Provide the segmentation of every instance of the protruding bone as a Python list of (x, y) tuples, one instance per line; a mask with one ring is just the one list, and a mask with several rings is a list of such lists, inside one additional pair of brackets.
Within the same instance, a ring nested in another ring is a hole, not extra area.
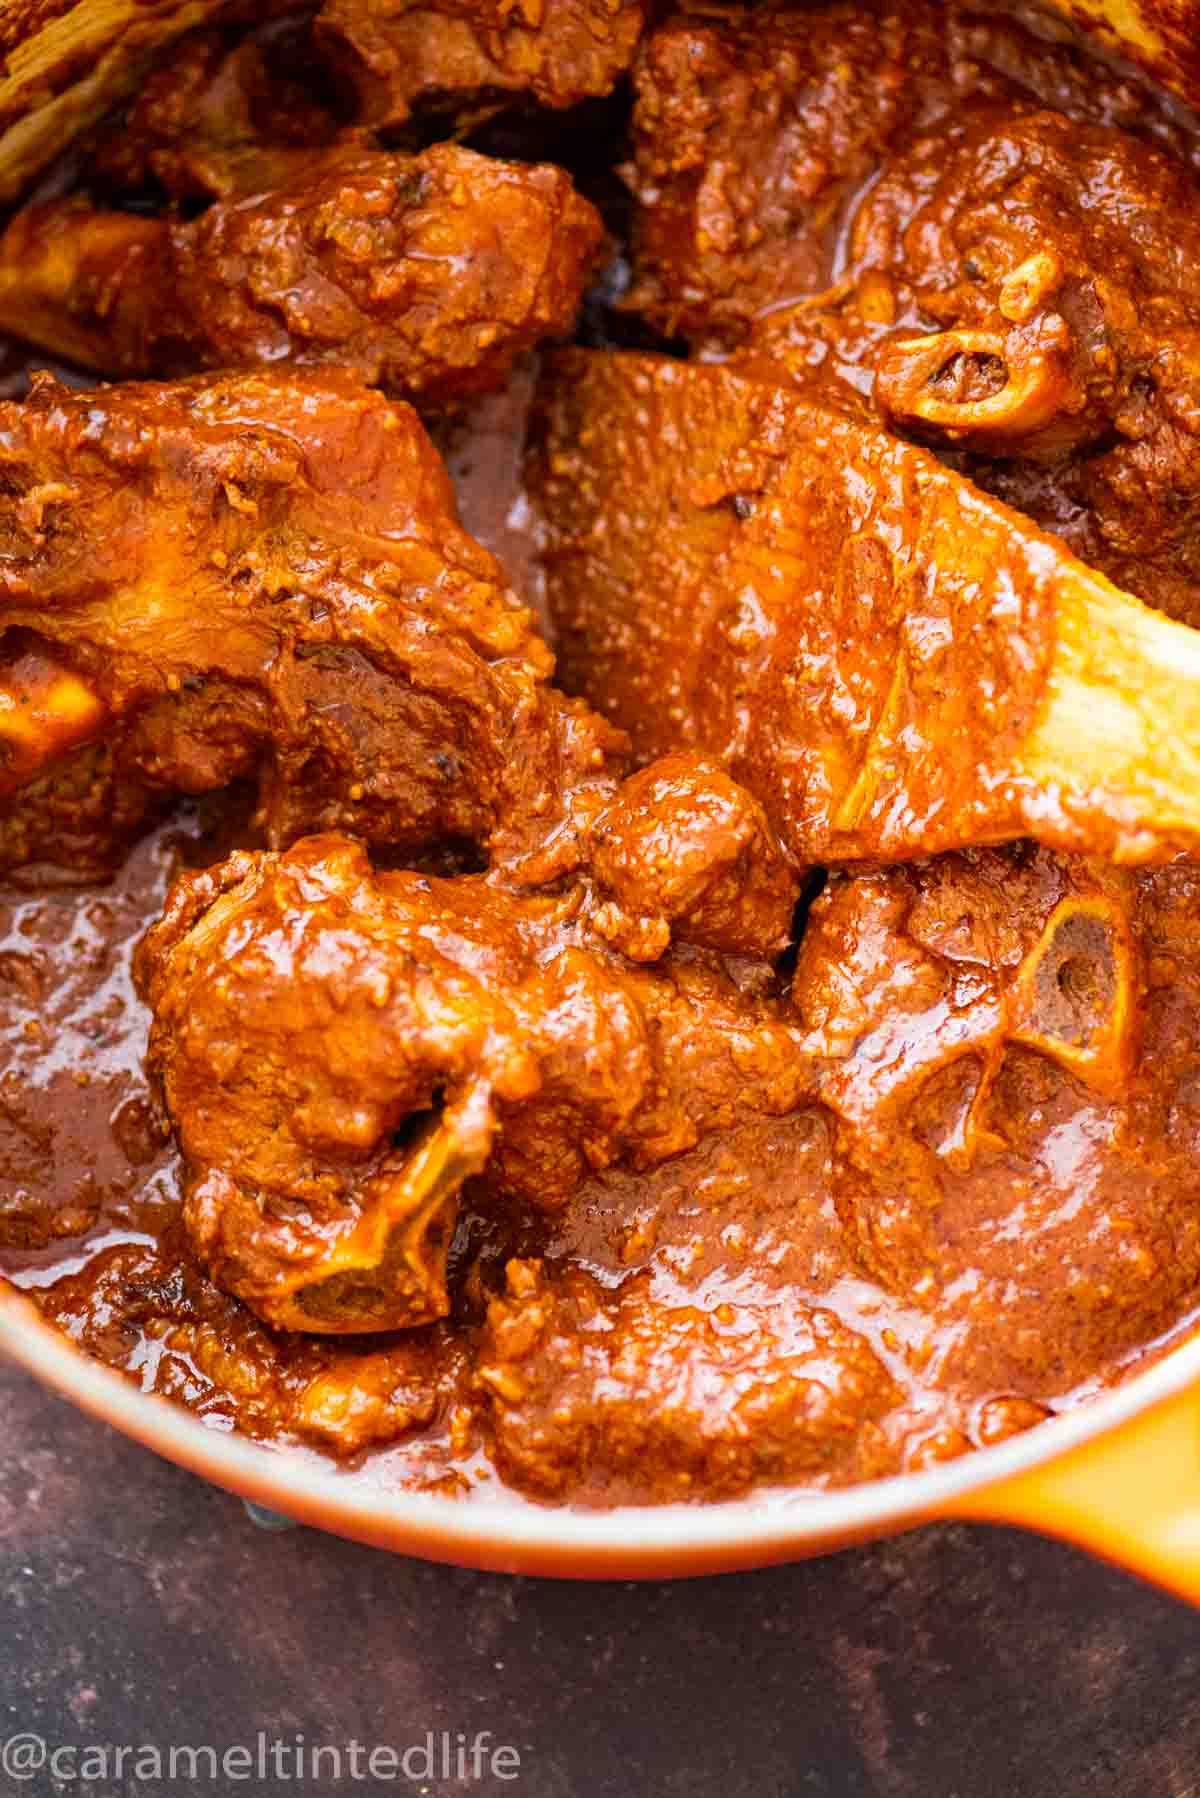
[(108, 710), (93, 688), (62, 663), (39, 648), (26, 647), (0, 666), (0, 796), (7, 797), (32, 781), (41, 770), (73, 748), (98, 736), (103, 727)]
[(1008, 334), (985, 330), (957, 329), (920, 337), (897, 339), (884, 345), (877, 364), (877, 396), (885, 412), (901, 425), (917, 430), (927, 426), (950, 439), (968, 438), (975, 447), (997, 450), (1016, 445), (1045, 428), (1065, 406), (1070, 394), (1069, 372), (1055, 345), (1036, 340), (1028, 345), (1021, 342), (1019, 330)]
[(496, 1124), (486, 1088), (473, 1086), (457, 1103), (432, 1116), (407, 1154), (397, 1154), (364, 1183), (343, 1230), (306, 1230), (303, 1220), (257, 1215), (254, 1199), (227, 1177), (214, 1173), (189, 1193), (186, 1215), (195, 1242), (216, 1278), (275, 1328), (319, 1334), (340, 1334), (408, 1329), (438, 1320), (450, 1311), (445, 1269), (458, 1211), (458, 1195), (465, 1181), (484, 1169)]

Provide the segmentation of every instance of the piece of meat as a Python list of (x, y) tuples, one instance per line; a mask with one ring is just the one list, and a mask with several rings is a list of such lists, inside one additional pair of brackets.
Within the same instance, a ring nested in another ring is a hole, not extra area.
[(633, 158), (626, 175), (637, 202), (634, 224), (635, 282), (626, 302), (670, 334), (734, 344), (775, 307), (824, 290), (842, 275), (848, 210), (887, 158), (917, 134), (965, 119), (982, 103), (1019, 98), (1078, 119), (1135, 130), (1197, 160), (1195, 144), (1151, 85), (1122, 76), (1005, 14), (952, 0), (834, 0), (833, 5), (685, 6), (648, 34), (636, 60)]
[(11, 208), (41, 179), (59, 184), (64, 173), (75, 176), (74, 152), (82, 136), (133, 94), (156, 65), (168, 59), (175, 43), (199, 26), (257, 28), (276, 18), (303, 11), (312, 0), (156, 0), (129, 10), (104, 0), (98, 9), (87, 0), (32, 0), (0, 10), (0, 56), (4, 73), (4, 106), (0, 134), (0, 207)]
[(693, 754), (666, 755), (625, 781), (591, 826), (587, 861), (598, 902), (591, 915), (592, 927), (626, 957), (639, 962), (657, 959), (675, 939), (734, 955), (767, 956), (784, 947), (799, 890), (794, 875), (786, 871), (761, 806), (713, 764)]
[(1100, 863), (1056, 857), (1027, 844), (948, 856), (902, 868), (834, 875), (811, 911), (791, 990), (796, 1016), (808, 1028), (803, 1053), (815, 1056), (814, 1086), (835, 1122), (839, 1168), (834, 1186), (845, 1239), (868, 1278), (937, 1323), (921, 1362), (922, 1379), (946, 1390), (1023, 1392), (1043, 1402), (1059, 1398), (1172, 1327), (1190, 1309), (1200, 1268), (1200, 1230), (1189, 1175), (1200, 1134), (1195, 1067), (1198, 982), (1197, 870), (1183, 865), (1130, 874)]
[(0, 698), (0, 872), (25, 884), (40, 880), (88, 880), (107, 875), (160, 807), (163, 799), (135, 777), (118, 774), (111, 747), (103, 741), (109, 712), (94, 689), (33, 637), (16, 630), (4, 637)]
[[(970, 1165), (986, 1135), (986, 1119), (1000, 1065), (1013, 1044), (1036, 1050), (1106, 1099), (1124, 1093), (1136, 1066), (1142, 975), (1134, 930), (1136, 891), (1133, 875), (1107, 864), (1022, 848), (951, 855), (903, 872), (834, 876), (812, 907), (792, 986), (792, 1004), (811, 1032), (805, 1048), (821, 1065), (816, 1091), (842, 1122), (856, 1162), (902, 1184), (915, 1154), (920, 1165), (934, 1152), (950, 1165)], [(957, 1106), (945, 1105), (934, 1148), (914, 1145), (912, 1120), (920, 1115), (922, 1090), (954, 1068)]]
[(1070, 451), (1092, 448), (1113, 433), (1137, 441), (1197, 408), (1196, 344), (1200, 333), (1200, 189), (1186, 166), (1128, 133), (1082, 125), (1055, 113), (994, 108), (919, 140), (889, 163), (854, 215), (848, 243), (849, 268), (900, 288), (897, 309), (915, 308), (931, 329), (886, 339), (876, 359), (876, 398), (885, 417), (897, 427), (988, 454), (1010, 454), (1052, 463)]
[(127, 1372), (145, 1390), (183, 1403), (215, 1427), (233, 1427), (262, 1440), (297, 1434), (340, 1456), (422, 1432), (449, 1408), (465, 1368), (465, 1346), (437, 1328), (408, 1334), (385, 1346), (337, 1344), (269, 1332), (251, 1313), (208, 1281), (170, 1234), (160, 1244), (124, 1243), (105, 1249), (81, 1271), (64, 1276), (36, 1296), (43, 1314), (90, 1355)]
[(0, 800), (0, 875), (23, 886), (83, 884), (110, 877), (130, 848), (163, 809), (165, 797), (132, 776), (117, 774), (111, 749), (103, 743), (93, 743), (57, 761), (18, 792)]
[(819, 8), (783, 6), (676, 13), (649, 34), (636, 62), (633, 160), (626, 175), (637, 202), (634, 243), (636, 280), (626, 302), (670, 334), (737, 339), (757, 316), (783, 300), (825, 287), (840, 211), (914, 116), (923, 70), (944, 78), (945, 58), (940, 28), (933, 11), (845, 2)]
[[(704, 906), (701, 806), (687, 833), (693, 850), (689, 902), (675, 918), (677, 940), (734, 942), (752, 964), (730, 970), (718, 954), (697, 946), (645, 967), (613, 954), (588, 922), (610, 889), (580, 874), (569, 887), (516, 895), (486, 876), (439, 879), (412, 873), (375, 874), (363, 846), (336, 837), (312, 838), (280, 856), (237, 853), (214, 871), (182, 877), (138, 952), (138, 982), (154, 1014), (150, 1056), (187, 1165), (185, 1216), (194, 1245), (217, 1279), (277, 1327), (324, 1332), (410, 1327), (449, 1311), (445, 1272), (460, 1186), (487, 1166), (492, 1192), (543, 1210), (561, 1207), (588, 1170), (615, 1163), (647, 1168), (756, 1111), (777, 1116), (797, 1104), (804, 1073), (793, 1052), (797, 1035), (769, 993), (770, 959), (786, 946), (797, 889), (752, 802), (742, 800), (758, 834), (745, 885), (758, 891), (739, 931), (731, 927), (727, 817), (713, 828), (708, 885), (720, 903)], [(679, 888), (669, 867), (660, 904), (670, 913)], [(656, 906), (655, 880), (648, 874), (641, 903)], [(716, 771), (712, 780), (728, 806), (731, 783)], [(612, 825), (600, 820), (600, 847), (612, 849)]]
[(434, 0), (325, 0), (313, 27), (316, 43), (353, 97), (358, 119), (378, 129), (404, 124), (414, 112), (431, 110), (478, 116), (513, 98), (526, 98), (545, 108), (562, 109), (609, 93), (630, 64), (645, 22), (645, 0)]
[(854, 217), (849, 239), (850, 267), (872, 310), (914, 322), (886, 331), (866, 359), (880, 413), (894, 428), (977, 459), (1020, 459), (1048, 472), (1044, 495), (1032, 470), (1020, 484), (982, 466), (983, 482), (1013, 491), (1045, 522), (1060, 529), (1069, 503), (1091, 523), (1087, 543), (1106, 571), (1141, 593), (1150, 569), (1200, 582), (1200, 186), (1185, 165), (1128, 133), (1080, 125), (1057, 114), (1001, 111), (926, 137), (888, 165)]
[[(623, 745), (611, 728), (548, 686), (551, 657), (493, 559), (460, 528), (447, 475), (413, 411), (333, 371), (199, 379), (170, 386), (134, 385), (78, 394), (43, 378), (28, 401), (0, 404), (0, 474), (7, 498), (0, 526), (0, 730), (10, 794), (49, 773), (88, 741), (105, 743), (116, 777), (155, 794), (206, 792), (249, 777), (259, 787), (258, 823), (272, 844), (333, 827), (409, 850), (456, 838), (490, 846), (499, 861), (538, 851), (570, 864), (572, 808), (606, 804)], [(33, 671), (39, 701), (26, 707)]]
[(333, 145), (346, 128), (336, 112), (317, 97), (317, 64), (308, 45), (307, 27), (287, 19), (244, 37), (221, 30), (195, 31), (173, 46), (170, 60), (151, 72), (122, 116), (98, 129), (81, 148), (89, 187), (138, 197), (158, 187), (175, 201), (225, 199), (281, 187), (311, 167), (314, 151)]
[(437, 145), (414, 156), (378, 151), (315, 152), (283, 188), (211, 206), (190, 222), (99, 211), (74, 198), (26, 208), (14, 216), (0, 241), (0, 326), (45, 350), (110, 375), (173, 375), (209, 368), (273, 367), (281, 362), (349, 368), (391, 391), (435, 407), (501, 386), (519, 353), (570, 327), (602, 240), (600, 218), (558, 167), (507, 163), (451, 145)]
[(569, 350), (548, 359), (530, 485), (544, 520), (548, 600), (558, 634), (563, 682), (629, 731), (641, 761), (684, 746), (709, 752), (759, 799), (797, 863), (880, 857), (889, 860), (1029, 835), (1058, 847), (1140, 860), (1196, 849), (1200, 820), (1200, 759), (1195, 755), (1200, 637), (1155, 615), (1077, 561), (1062, 546), (921, 450), (868, 423), (859, 408), (841, 408), (756, 374), (647, 355)]
[(865, 397), (891, 427), (933, 446), (981, 485), (1056, 533), (1116, 582), (1185, 623), (1200, 620), (1200, 538), (1196, 497), (1200, 480), (1200, 185), (1184, 160), (1126, 130), (1081, 124), (1059, 113), (996, 105), (974, 108), (893, 154), (846, 219), (840, 281), (757, 322), (738, 359), (748, 369), (784, 368), (806, 391), (844, 405)]
[(632, 1493), (659, 1501), (730, 1497), (753, 1486), (799, 1479), (822, 1488), (897, 1471), (899, 1462), (878, 1422), (900, 1399), (895, 1385), (868, 1343), (827, 1311), (795, 1305), (668, 1306), (657, 1299), (651, 1279), (639, 1274), (610, 1292), (581, 1270), (546, 1268), (536, 1261), (512, 1260), (507, 1267), (507, 1293), (491, 1302), (476, 1375), (490, 1402), (494, 1458), (508, 1480), (544, 1498), (581, 1490), (610, 1504)]

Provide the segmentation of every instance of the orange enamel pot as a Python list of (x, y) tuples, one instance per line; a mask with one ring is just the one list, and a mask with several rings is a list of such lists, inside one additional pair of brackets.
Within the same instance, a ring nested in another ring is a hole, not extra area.
[[(194, 1417), (81, 1355), (0, 1277), (0, 1351), (91, 1414), (210, 1481), (299, 1521), (390, 1550), (480, 1568), (578, 1578), (685, 1576), (755, 1567), (826, 1553), (940, 1518), (1014, 1524), (1073, 1541), (1200, 1604), (1200, 1338), (1182, 1346), (1118, 1390), (1012, 1440), (926, 1471), (831, 1493), (780, 1492), (712, 1505), (627, 1508), (601, 1513), (537, 1506), (510, 1495), (467, 1500), (392, 1490), (287, 1448), (269, 1449), (206, 1427)], [(220, 15), (225, 0), (0, 0), (0, 205), (11, 199), (63, 144), (136, 86), (143, 70), (174, 36)], [(1057, 8), (1142, 65), (1193, 104), (1200, 104), (1200, 0), (1052, 0)]]
[(691, 1576), (752, 1568), (827, 1553), (935, 1520), (974, 1520), (1019, 1525), (1073, 1542), (1200, 1604), (1200, 1337), (1182, 1346), (1115, 1392), (1002, 1444), (928, 1470), (829, 1493), (772, 1492), (715, 1504), (628, 1507), (602, 1512), (536, 1505), (509, 1494), (464, 1499), (394, 1490), (362, 1474), (348, 1475), (289, 1447), (267, 1448), (210, 1428), (165, 1399), (143, 1394), (124, 1377), (82, 1356), (9, 1284), (0, 1279), (0, 1350), (83, 1409), (207, 1480), (300, 1522), (396, 1552), (482, 1569), (583, 1579)]

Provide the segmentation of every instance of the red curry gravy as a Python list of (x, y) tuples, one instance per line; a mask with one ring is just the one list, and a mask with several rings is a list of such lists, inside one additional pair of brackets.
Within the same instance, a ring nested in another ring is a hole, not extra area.
[[(646, 1177), (617, 1172), (596, 1176), (557, 1220), (506, 1226), (467, 1205), (460, 1252), (484, 1267), (523, 1247), (554, 1265), (565, 1257), (604, 1296), (642, 1283), (648, 1314), (673, 1317), (690, 1356), (698, 1317), (725, 1338), (723, 1355), (690, 1359), (687, 1386), (665, 1385), (685, 1424), (724, 1445), (648, 1496), (725, 1496), (762, 1480), (754, 1462), (729, 1447), (747, 1434), (730, 1415), (762, 1379), (763, 1329), (775, 1367), (797, 1358), (810, 1384), (824, 1375), (852, 1415), (856, 1446), (847, 1456), (847, 1420), (821, 1417), (840, 1449), (779, 1463), (810, 1487), (927, 1465), (1029, 1427), (1117, 1380), (1193, 1328), (1200, 1236), (1188, 1217), (1200, 1113), (1196, 1044), (1200, 955), (1178, 939), (1196, 877), (1166, 872), (1138, 877), (1177, 924), (1146, 1007), (1151, 1032), (1142, 1066), (1159, 1063), (1157, 1090), (1172, 1118), (1157, 1165), (1123, 1143), (1133, 1107), (1105, 1102), (1031, 1053), (1013, 1051), (1004, 1077), (1020, 1136), (943, 1180), (935, 1225), (883, 1179), (871, 1199), (883, 1241), (934, 1228), (942, 1274), (937, 1298), (905, 1298), (865, 1275), (842, 1226), (848, 1207), (862, 1207), (862, 1173), (837, 1165), (831, 1122), (816, 1108), (712, 1138)], [(124, 1371), (145, 1391), (170, 1395), (215, 1428), (334, 1453), (369, 1482), (484, 1493), (504, 1478), (537, 1498), (562, 1497), (530, 1443), (495, 1419), (479, 1367), (495, 1369), (495, 1339), (484, 1345), (477, 1275), (466, 1283), (455, 1319), (401, 1338), (336, 1341), (275, 1335), (212, 1285), (190, 1257), (179, 1219), (179, 1161), (142, 1067), (149, 1019), (130, 981), (132, 947), (159, 910), (174, 870), (218, 859), (242, 825), (236, 798), (184, 805), (140, 843), (110, 886), (6, 891), (0, 901), (0, 1011), (6, 1048), (0, 1086), (0, 1269), (90, 1354)], [(501, 556), (529, 602), (538, 603), (534, 523), (520, 485), (520, 449), (531, 380), (528, 372), (449, 431), (444, 443), (468, 528)], [(649, 1495), (635, 1467), (597, 1446), (595, 1424), (569, 1485), (572, 1502), (609, 1504)], [(594, 1326), (586, 1304), (551, 1327), (541, 1358), (559, 1371), (564, 1349)], [(332, 1375), (359, 1390), (358, 1416), (303, 1400)], [(844, 1377), (860, 1342), (867, 1368), (857, 1385)], [(814, 1342), (813, 1313), (830, 1322)]]
[[(937, 1186), (923, 1193), (881, 1157), (838, 1155), (832, 1119), (818, 1104), (778, 1120), (753, 1119), (646, 1174), (596, 1174), (557, 1217), (500, 1217), (468, 1189), (452, 1259), (456, 1311), (446, 1322), (391, 1338), (326, 1340), (274, 1333), (210, 1282), (189, 1253), (179, 1216), (179, 1166), (165, 1119), (142, 1069), (149, 1020), (131, 985), (131, 954), (178, 868), (216, 861), (239, 835), (243, 816), (237, 797), (183, 806), (141, 842), (109, 886), (6, 890), (0, 898), (0, 1269), (85, 1351), (221, 1429), (332, 1456), (364, 1482), (485, 1494), (503, 1482), (537, 1498), (601, 1505), (650, 1498), (719, 1498), (778, 1483), (818, 1488), (934, 1464), (1033, 1426), (1122, 1378), (1194, 1329), (1200, 1285), (1200, 1223), (1194, 1206), (1200, 1139), (1200, 877), (1186, 868), (1136, 875), (1128, 900), (1138, 940), (1141, 1044), (1128, 1092), (1104, 1095), (1027, 1046), (1010, 1047), (995, 1079), (989, 1128), (973, 1156), (942, 1152), (962, 1099), (954, 1066), (937, 1062), (902, 1123), (940, 1156)], [(439, 430), (468, 530), (500, 557), (515, 587), (541, 614), (536, 521), (520, 480), (532, 371), (524, 367), (503, 394)], [(942, 873), (921, 867), (862, 875), (887, 917), (871, 947), (884, 967), (920, 951), (961, 999), (974, 978), (968, 909), (940, 934), (928, 926)], [(833, 939), (848, 914), (863, 936), (862, 885), (839, 875), (813, 901), (808, 928)], [(904, 1011), (912, 1053), (941, 1026), (937, 1004)], [(977, 890), (981, 862), (951, 857), (950, 888)], [(1040, 880), (1038, 852), (1017, 847), (1014, 879)], [(1063, 110), (1079, 105), (1075, 59), (1062, 65)], [(1112, 83), (1126, 98), (1113, 113), (1136, 112), (1141, 88)], [(19, 383), (24, 364), (14, 356), (2, 378)], [(541, 1268), (562, 1272), (551, 1298)]]

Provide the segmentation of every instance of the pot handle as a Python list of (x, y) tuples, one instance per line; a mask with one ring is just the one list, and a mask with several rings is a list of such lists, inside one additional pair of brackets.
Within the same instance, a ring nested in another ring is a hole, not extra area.
[(953, 1501), (954, 1518), (1016, 1525), (1070, 1541), (1160, 1585), (1200, 1607), (1200, 1389), (1192, 1385), (1117, 1426), (1038, 1467), (1005, 1478)]

